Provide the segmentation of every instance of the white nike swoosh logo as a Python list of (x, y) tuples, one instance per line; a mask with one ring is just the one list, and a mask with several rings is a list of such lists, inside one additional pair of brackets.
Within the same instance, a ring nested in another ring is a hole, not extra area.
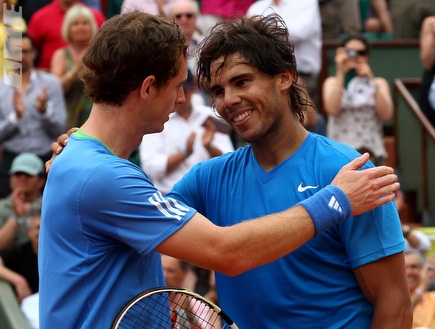
[(318, 188), (319, 185), (315, 186), (309, 186), (311, 185), (304, 186), (303, 187), (301, 182), (297, 189), (298, 192), (303, 192), (307, 190), (308, 189), (314, 189)]

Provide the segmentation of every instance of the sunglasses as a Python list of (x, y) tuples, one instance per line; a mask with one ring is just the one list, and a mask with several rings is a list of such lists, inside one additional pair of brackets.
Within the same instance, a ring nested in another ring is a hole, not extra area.
[(367, 50), (360, 50), (350, 49), (346, 49), (346, 51), (347, 55), (351, 58), (356, 58), (358, 56), (363, 56), (367, 55)]
[(187, 19), (190, 19), (194, 17), (196, 15), (193, 13), (179, 13), (181, 14), (177, 14), (173, 16), (177, 19), (181, 19), (184, 15)]

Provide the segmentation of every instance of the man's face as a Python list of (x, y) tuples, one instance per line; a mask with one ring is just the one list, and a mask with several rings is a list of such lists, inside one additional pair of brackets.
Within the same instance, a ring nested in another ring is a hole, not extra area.
[(162, 255), (162, 264), (165, 278), (166, 282), (167, 285), (176, 286), (182, 286), (184, 280), (186, 276), (186, 270), (181, 267), (181, 264), (179, 260), (175, 258), (166, 255)]
[(179, 25), (182, 32), (187, 38), (191, 38), (196, 29), (196, 21), (197, 17), (194, 8), (192, 4), (186, 1), (181, 1), (183, 2), (176, 3), (172, 9), (173, 15), (175, 22)]
[(33, 195), (39, 191), (42, 187), (44, 183), (44, 179), (39, 176), (32, 176), (25, 173), (18, 172), (11, 175), (10, 179), (10, 183), (12, 190), (18, 189), (26, 195)]
[(405, 266), (408, 283), (410, 291), (412, 291), (416, 288), (417, 288), (420, 283), (420, 273), (422, 268), (421, 261), (417, 255), (411, 254), (406, 254), (405, 257)]
[(175, 111), (176, 106), (185, 102), (185, 97), (182, 85), (187, 77), (187, 60), (184, 56), (179, 59), (179, 73), (165, 85), (158, 89), (151, 84), (148, 89), (146, 100), (142, 108), (137, 108), (140, 113), (141, 122), (139, 123), (144, 134), (160, 132), (163, 130), (165, 122), (169, 120), (169, 114)]
[(246, 142), (253, 143), (264, 137), (265, 135), (277, 130), (277, 125), (284, 123), (283, 115), (291, 115), (291, 111), (288, 108), (288, 90), (289, 86), (284, 90), (279, 83), (279, 76), (271, 77), (261, 73), (257, 68), (247, 63), (247, 60), (238, 54), (234, 54), (225, 59), (225, 63), (222, 67), (223, 58), (218, 59), (212, 63), (211, 70), (211, 74), (210, 89), (216, 109), (219, 114), (240, 136)]
[(8, 51), (12, 57), (18, 59), (21, 57), (22, 72), (27, 72), (33, 69), (34, 65), (34, 61), (36, 57), (36, 50), (32, 46), (30, 39), (26, 37), (22, 39), (15, 38), (11, 38), (8, 44)]
[(23, 72), (31, 70), (34, 66), (34, 62), (36, 55), (36, 51), (32, 46), (31, 42), (28, 38), (24, 38), (22, 41), (22, 68)]
[(39, 234), (40, 224), (40, 215), (35, 215), (30, 218), (30, 226), (28, 230), (27, 234), (32, 244), (37, 245), (38, 243)]

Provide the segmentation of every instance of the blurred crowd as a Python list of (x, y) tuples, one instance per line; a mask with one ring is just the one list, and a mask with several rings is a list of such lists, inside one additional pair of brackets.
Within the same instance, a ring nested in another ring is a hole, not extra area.
[[(37, 246), (42, 194), (46, 177), (44, 163), (52, 156), (51, 143), (71, 127), (81, 127), (93, 107), (81, 80), (82, 58), (97, 31), (107, 18), (133, 10), (171, 17), (179, 25), (189, 44), (189, 74), (184, 86), (186, 102), (177, 107), (161, 134), (147, 135), (131, 160), (141, 166), (162, 193), (166, 193), (195, 164), (231, 151), (244, 145), (223, 120), (214, 115), (210, 99), (198, 89), (196, 78), (196, 49), (218, 20), (229, 19), (233, 15), (265, 15), (275, 12), (285, 20), (294, 44), (299, 79), (312, 106), (307, 108), (304, 126), (310, 131), (350, 145), (361, 152), (371, 152), (373, 164), (385, 164), (386, 155), (383, 124), (394, 116), (394, 106), (388, 82), (370, 67), (370, 41), (375, 40), (420, 39), (421, 63), (425, 71), (414, 74), (422, 78), (419, 103), (430, 122), (435, 125), (435, 1), (417, 0), (124, 0), (0, 0), (3, 4), (0, 8), (0, 144), (0, 278), (11, 284), (29, 319), (34, 318), (36, 301), (26, 300), (38, 293)], [(431, 242), (427, 236), (408, 223), (403, 223), (402, 231), (407, 243), (406, 267), (414, 310), (414, 327), (435, 328), (435, 254), (431, 253)], [(172, 284), (185, 286), (217, 301), (214, 289), (214, 277), (212, 272), (167, 258), (163, 266), (181, 274)], [(335, 55), (335, 73), (319, 85), (319, 74), (323, 65), (321, 52), (324, 40), (341, 40)], [(408, 206), (403, 193), (399, 191), (396, 201), (399, 213)]]

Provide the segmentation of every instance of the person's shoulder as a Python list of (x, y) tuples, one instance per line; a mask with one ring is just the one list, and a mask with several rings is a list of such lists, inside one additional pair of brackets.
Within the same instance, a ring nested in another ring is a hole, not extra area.
[(225, 153), (219, 156), (203, 161), (199, 163), (194, 166), (198, 170), (213, 171), (232, 170), (238, 167), (244, 167), (244, 162), (245, 164), (249, 160), (251, 149), (250, 144), (246, 146), (240, 147), (233, 151)]
[(55, 10), (57, 7), (57, 1), (52, 1), (52, 2), (38, 9), (33, 13), (29, 22), (29, 24), (33, 24), (32, 25), (36, 22), (41, 22), (47, 18), (47, 14), (48, 15), (52, 14), (53, 10)]
[(60, 85), (61, 83), (58, 77), (55, 75), (49, 72), (42, 70), (36, 69), (35, 71), (37, 75), (40, 80), (46, 83), (54, 84), (58, 84)]
[(360, 156), (360, 154), (353, 148), (348, 145), (335, 141), (325, 136), (319, 135), (314, 133), (310, 133), (313, 138), (313, 142), (315, 146), (315, 156), (320, 159), (325, 163), (329, 161), (334, 164), (341, 165), (345, 164)]
[(95, 18), (96, 22), (99, 27), (106, 21), (106, 16), (100, 11), (94, 8), (90, 7), (89, 8), (92, 12)]

